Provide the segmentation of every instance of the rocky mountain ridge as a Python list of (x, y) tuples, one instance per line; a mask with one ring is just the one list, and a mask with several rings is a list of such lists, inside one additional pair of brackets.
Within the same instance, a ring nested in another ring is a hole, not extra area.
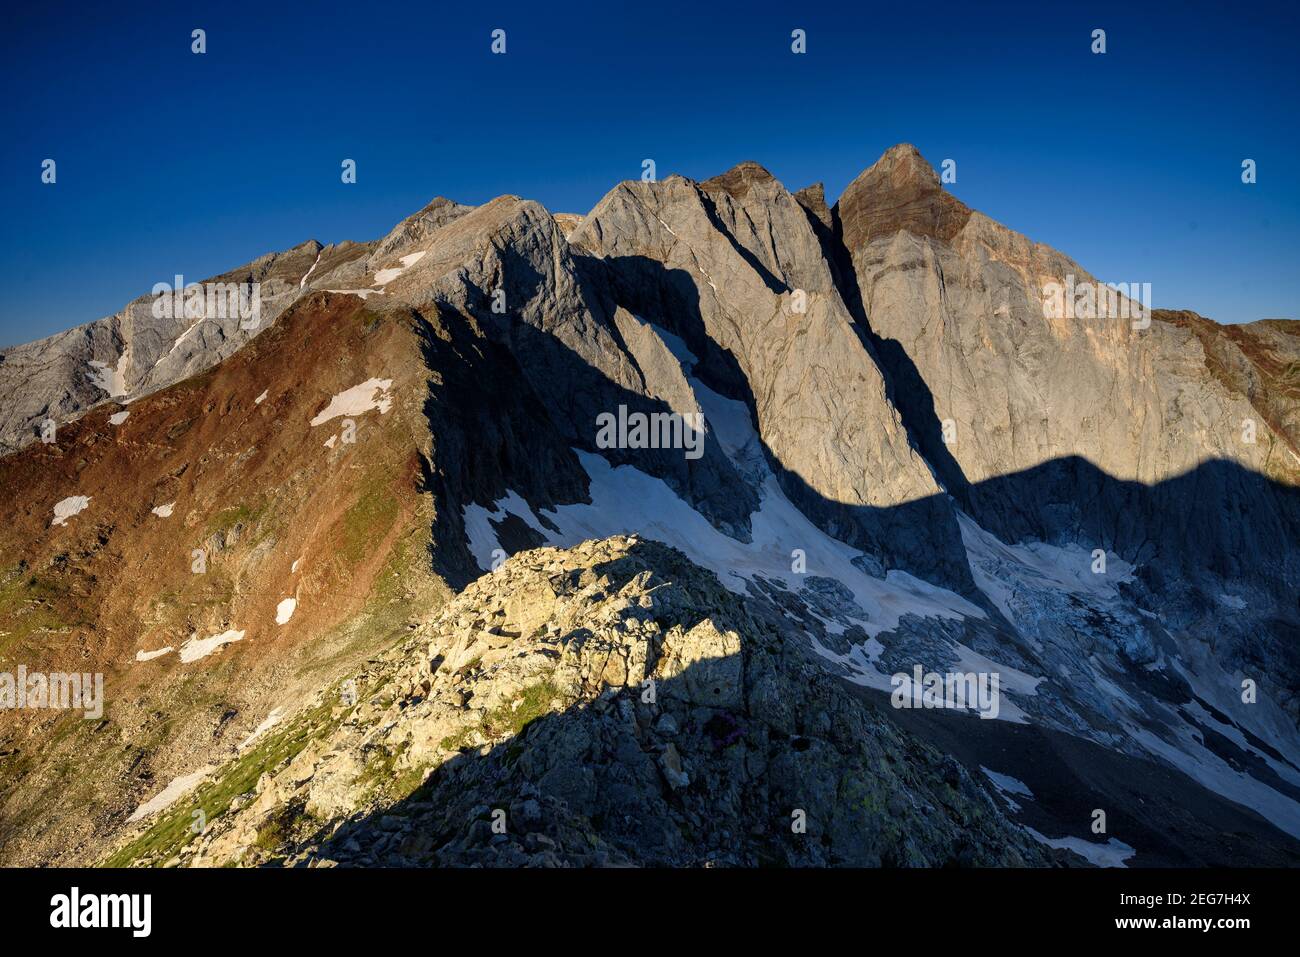
[[(316, 704), (332, 711), (332, 728), (240, 796), (209, 832), (180, 849), (143, 840), (121, 853), (178, 854), (159, 863), (211, 866), (279, 862), (291, 866), (566, 866), (640, 864), (661, 866), (848, 865), (866, 866), (1045, 865), (1058, 856), (1005, 822), (992, 800), (958, 763), (931, 751), (857, 699), (704, 571), (657, 543), (617, 537), (564, 551), (541, 549), (519, 555), (466, 589), (399, 649), (368, 666), (354, 706), (331, 692)], [(796, 703), (804, 695), (819, 703), (807, 712)]]
[[(205, 320), (159, 328), (131, 313), (3, 354), (0, 419), (16, 450), (0, 460), (6, 498), (0, 655), (49, 668), (76, 659), (105, 669), (122, 698), (93, 735), (63, 719), (0, 722), (0, 856), (13, 860), (146, 862), (531, 863), (1081, 863), (1185, 864), (1300, 861), (1299, 633), (1296, 324), (1223, 327), (1188, 312), (1068, 320), (1043, 307), (1051, 283), (1094, 281), (1081, 267), (959, 203), (915, 150), (902, 145), (861, 174), (832, 207), (816, 185), (792, 193), (754, 162), (699, 183), (680, 177), (619, 184), (585, 217), (559, 216), (513, 195), (471, 208), (438, 198), (374, 243), (300, 247), (228, 276), (264, 275), (266, 327), (248, 334)], [(656, 608), (644, 576), (694, 595), (694, 613), (722, 637), (718, 653), (756, 683), (705, 713), (641, 708), (634, 678), (581, 658), (578, 683), (539, 702), (530, 680), (595, 646), (635, 657), (675, 688), (695, 680), (670, 667), (673, 625), (629, 608)], [(999, 720), (900, 712), (888, 706), (892, 677), (915, 669), (1000, 676)], [(700, 453), (601, 444), (596, 422), (614, 412), (703, 416)], [(777, 840), (801, 776), (817, 784), (819, 846)], [(337, 680), (368, 684), (379, 671), (402, 686), (378, 703), (339, 705)], [(502, 842), (481, 810), (527, 803), (528, 827)], [(593, 777), (580, 787), (547, 770), (581, 740)], [(116, 373), (113, 402), (76, 384), (91, 359)], [(95, 794), (69, 792), (59, 768), (100, 765)], [(223, 587), (188, 571), (191, 550), (210, 541)], [(436, 616), (452, 592), (457, 617), (521, 619), (496, 630)], [(51, 409), (63, 416), (54, 443), (21, 440)], [(634, 801), (651, 834), (614, 821), (612, 800)], [(287, 642), (273, 619), (291, 596), (303, 627)], [(306, 553), (340, 552), (299, 589)], [(767, 683), (787, 697), (780, 720), (753, 693)], [(157, 507), (172, 504), (183, 533), (159, 533)], [(23, 393), (12, 370), (51, 356)], [(185, 822), (196, 809), (217, 825), (190, 841)], [(559, 569), (598, 590), (556, 593)], [(499, 664), (462, 672), (470, 644)], [(201, 659), (157, 650), (216, 641)], [(1089, 830), (1099, 806), (1123, 833)], [(908, 818), (911, 838), (889, 830), (889, 817)], [(916, 772), (890, 777), (875, 759)], [(536, 710), (530, 731), (509, 718)]]

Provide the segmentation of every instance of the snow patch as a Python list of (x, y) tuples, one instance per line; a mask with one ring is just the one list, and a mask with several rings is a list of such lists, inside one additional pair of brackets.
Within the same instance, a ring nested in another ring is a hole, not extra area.
[(391, 393), (392, 379), (372, 378), (333, 397), (328, 406), (311, 420), (310, 425), (314, 427), (340, 416), (355, 416), (377, 408), (384, 415), (391, 408), (392, 398)]
[(255, 405), (259, 405), (266, 399), (268, 395), (269, 389), (267, 389), (254, 399)]
[(363, 300), (372, 295), (383, 295), (382, 290), (376, 289), (327, 289), (326, 292), (331, 293), (355, 295)]
[(208, 320), (204, 318), (200, 318), (187, 328), (172, 344), (167, 353), (157, 359), (151, 368), (151, 372), (174, 354), (188, 338)]
[(246, 749), (281, 720), (284, 712), (284, 708), (275, 708), (262, 723), (255, 728), (248, 737), (238, 744), (237, 748), (240, 752)]
[(318, 265), (323, 254), (323, 249), (318, 255), (309, 270), (305, 273), (300, 281), (300, 289), (305, 288), (305, 286), (309, 277)]
[[(1300, 805), (1286, 793), (1242, 768), (1235, 760), (1230, 763), (1205, 745), (1202, 734), (1187, 718), (1194, 718), (1211, 727), (1266, 764), (1283, 782), (1300, 787), (1300, 753), (1291, 719), (1267, 695), (1261, 694), (1254, 705), (1243, 706), (1239, 696), (1242, 674), (1228, 674), (1218, 663), (1209, 647), (1201, 641), (1181, 639), (1178, 657), (1170, 662), (1173, 669), (1188, 682), (1193, 692), (1232, 723), (1226, 723), (1193, 701), (1182, 705), (1178, 711), (1160, 709), (1159, 720), (1149, 728), (1131, 724), (1124, 727), (1136, 744), (1158, 758), (1163, 759), (1209, 789), (1256, 812), (1287, 833), (1300, 838)], [(1244, 731), (1249, 731), (1278, 753), (1282, 760), (1249, 743)]]
[(210, 655), (224, 645), (244, 639), (245, 631), (233, 629), (201, 640), (193, 636), (184, 642), (180, 649), (180, 660), (184, 663), (189, 663)]
[(1034, 795), (1027, 785), (1013, 777), (993, 771), (981, 765), (980, 769), (990, 780), (999, 794), (1007, 803), (1013, 812), (1020, 811), (1020, 805), (1010, 795), (1015, 795), (1030, 800), (1034, 800)]
[(384, 286), (395, 279), (425, 256), (426, 252), (422, 251), (401, 257), (402, 266), (384, 269), (375, 272), (375, 286)]
[(1134, 567), (1111, 553), (1106, 554), (1106, 573), (1092, 573), (1092, 553), (1079, 545), (1055, 546), (1040, 542), (1007, 545), (959, 510), (957, 514), (961, 534), (975, 583), (1011, 623), (1018, 625), (1018, 589), (1050, 589), (1104, 602), (1119, 600), (1118, 584), (1133, 580)]
[(138, 651), (135, 657), (135, 662), (146, 662), (157, 658), (167, 654), (175, 649), (171, 645), (152, 651)]
[(283, 625), (289, 622), (293, 616), (297, 605), (297, 599), (290, 597), (284, 599), (277, 605), (276, 622), (277, 625)]
[(1029, 697), (1037, 696), (1037, 687), (1045, 678), (1033, 676), (1011, 666), (997, 662), (961, 643), (955, 642), (949, 646), (957, 655), (957, 662), (949, 667), (952, 671), (967, 673), (995, 673), (999, 676), (1000, 706), (998, 718), (1012, 723), (1029, 724), (1028, 715), (1002, 692), (1012, 692)]
[[(681, 364), (686, 373), (699, 361), (687, 345), (683, 339), (652, 322), (647, 322), (666, 347)], [(736, 403), (741, 405), (743, 411), (743, 403)]]
[(151, 509), (151, 513), (161, 518), (169, 518), (173, 513), (175, 502), (172, 502), (157, 506)]
[(510, 513), (518, 517), (544, 537), (554, 534), (542, 525), (529, 505), (516, 491), (508, 490), (506, 495), (490, 510), (476, 504), (471, 504), (464, 510), (465, 524), (471, 552), (483, 569), (492, 569), (495, 551), (500, 550), (500, 545), (488, 519), (500, 522)]
[(56, 503), (53, 510), (52, 526), (63, 526), (68, 519), (84, 511), (88, 506), (91, 499), (87, 496), (70, 496)]
[(128, 818), (128, 822), (134, 822), (154, 815), (165, 810), (200, 784), (204, 779), (216, 769), (214, 766), (206, 765), (194, 772), (174, 779), (157, 795), (137, 808)]
[(123, 410), (111, 415), (108, 420), (109, 424), (116, 426), (120, 425), (126, 421), (130, 414), (128, 410)]
[(524, 500), (512, 491), (490, 510), (473, 504), (465, 509), (465, 525), (470, 550), (482, 568), (491, 568), (492, 552), (501, 547), (487, 519), (499, 520), (512, 513), (540, 533), (549, 545), (568, 548), (583, 541), (635, 533), (677, 547), (700, 566), (711, 569), (732, 592), (745, 594), (754, 575), (782, 581), (796, 592), (805, 579), (791, 570), (789, 542), (797, 542), (805, 549), (808, 573), (832, 575), (847, 586), (870, 617), (860, 625), (872, 637), (895, 628), (903, 614), (949, 618), (984, 617), (983, 611), (953, 593), (892, 569), (885, 580), (870, 577), (850, 563), (861, 552), (824, 534), (788, 501), (771, 474), (763, 484), (761, 507), (751, 516), (752, 540), (748, 545), (724, 535), (661, 481), (629, 465), (614, 467), (600, 455), (573, 449), (589, 476), (591, 504), (560, 505), (545, 516), (560, 532), (545, 527)]
[(1300, 837), (1300, 805), (1254, 777), (1229, 764), (1218, 755), (1206, 748), (1189, 724), (1180, 723), (1165, 730), (1175, 739), (1171, 741), (1135, 724), (1125, 728), (1132, 739), (1150, 753), (1158, 756), (1210, 790), (1251, 809), (1293, 837)]
[(1066, 837), (1051, 839), (1032, 828), (1024, 828), (1036, 841), (1055, 848), (1064, 848), (1077, 853), (1096, 866), (1104, 868), (1126, 868), (1125, 861), (1136, 853), (1135, 849), (1113, 837), (1104, 844), (1100, 844), (1074, 837)]
[(128, 355), (125, 351), (117, 362), (114, 368), (103, 362), (92, 360), (88, 363), (91, 369), (89, 376), (92, 383), (113, 397), (125, 396), (128, 391), (126, 384), (126, 369), (129, 359)]

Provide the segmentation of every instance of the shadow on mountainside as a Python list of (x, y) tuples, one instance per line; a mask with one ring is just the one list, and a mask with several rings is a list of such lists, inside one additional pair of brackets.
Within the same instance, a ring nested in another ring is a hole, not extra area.
[[(590, 568), (567, 566), (551, 583), (587, 611), (617, 609), (618, 620), (546, 640), (541, 633), (517, 637), (493, 667), (475, 661), (452, 672), (453, 662), (434, 657), (431, 695), (496, 693), (501, 681), (520, 681), (523, 705), (512, 711), (506, 702), (483, 719), (482, 731), (499, 741), (481, 753), (468, 743), (406, 798), (342, 824), (316, 849), (319, 856), (346, 864), (414, 866), (692, 865), (1041, 866), (1068, 859), (1043, 847), (1005, 821), (981, 785), (963, 768), (889, 722), (813, 660), (810, 649), (751, 613), (715, 579), (663, 545), (641, 540)], [(716, 657), (707, 656), (726, 633), (739, 634), (738, 648)], [(576, 685), (578, 701), (550, 712), (550, 698)], [(406, 716), (420, 705), (418, 693), (397, 705)], [(516, 625), (509, 615), (498, 623), (504, 635)]]
[[(1185, 473), (1151, 485), (1113, 477), (1082, 456), (1068, 456), (1004, 476), (970, 484), (939, 438), (932, 395), (904, 354), (883, 369), (888, 389), (910, 393), (909, 433), (922, 453), (936, 448), (949, 492), (883, 508), (833, 501), (812, 488), (764, 445), (765, 455), (788, 498), (826, 533), (881, 558), (886, 568), (897, 567), (962, 594), (1001, 620), (1001, 611), (975, 586), (956, 516), (957, 507), (1009, 545), (1033, 539), (1055, 545), (1079, 544), (1088, 552), (1100, 546), (1138, 568), (1128, 596), (1160, 616), (1165, 626), (1192, 633), (1210, 643), (1221, 663), (1267, 674), (1280, 699), (1293, 701), (1300, 692), (1300, 612), (1295, 595), (1300, 582), (1300, 490), (1226, 460), (1210, 460)], [(629, 311), (658, 322), (682, 338), (700, 360), (695, 372), (707, 386), (746, 405), (756, 426), (756, 401), (736, 359), (708, 337), (700, 311), (700, 292), (692, 275), (641, 256), (587, 262), (588, 269), (604, 271), (611, 297)], [(1260, 600), (1250, 615), (1226, 622), (1212, 591), (1227, 582), (1249, 588)], [(862, 337), (864, 349), (898, 350), (898, 345), (877, 341), (868, 333)], [(889, 381), (902, 370), (904, 381)]]
[[(637, 672), (604, 686), (611, 662), (636, 659), (637, 628), (573, 633), (564, 642), (599, 643), (594, 658), (552, 651), (555, 659), (587, 661), (580, 700), (560, 711), (546, 711), (559, 669), (538, 673), (525, 661), (517, 670), (531, 675), (521, 712), (510, 712), (511, 734), (481, 752), (469, 746), (440, 766), (409, 796), (345, 822), (314, 848), (317, 856), (347, 865), (394, 866), (718, 865), (723, 866), (1042, 866), (1083, 863), (1066, 852), (1050, 850), (1004, 819), (1008, 808), (982, 775), (981, 764), (1027, 781), (1035, 794), (1008, 816), (1054, 839), (1067, 836), (1095, 845), (1107, 843), (1088, 832), (1093, 807), (1108, 809), (1108, 835), (1138, 850), (1129, 866), (1300, 865), (1300, 844), (1255, 814), (1203, 788), (1178, 771), (1055, 732), (950, 713), (894, 711), (886, 695), (850, 685), (828, 674), (803, 642), (724, 594), (711, 573), (690, 570), (679, 555), (657, 543), (641, 541), (569, 583), (614, 598), (630, 583), (655, 600), (627, 617), (654, 621), (663, 631), (646, 643), (645, 675), (658, 673), (651, 702)], [(738, 652), (697, 661), (676, 673), (663, 669), (685, 634), (709, 621), (741, 635)], [(516, 659), (546, 651), (521, 635)], [(455, 674), (451, 684), (472, 695), (478, 687)], [(406, 715), (420, 703), (418, 694), (398, 705)], [(432, 672), (447, 675), (450, 664), (435, 657)]]
[[(1107, 548), (1131, 563), (1164, 562), (1172, 569), (1206, 570), (1227, 578), (1253, 574), (1286, 588), (1300, 582), (1300, 491), (1226, 460), (1209, 460), (1191, 471), (1153, 485), (1113, 477), (1081, 456), (1064, 457), (1023, 471), (971, 484), (941, 440), (931, 392), (898, 344), (876, 339), (861, 318), (858, 333), (868, 354), (880, 355), (887, 386), (893, 396), (905, 396), (902, 413), (915, 448), (934, 466), (948, 493), (881, 508), (834, 501), (818, 493), (764, 445), (766, 457), (787, 496), (827, 533), (884, 560), (886, 567), (897, 567), (970, 596), (974, 591), (953, 509), (954, 503), (1009, 544), (1031, 538), (1054, 544), (1077, 543)], [(708, 337), (699, 307), (699, 290), (692, 275), (643, 256), (588, 261), (588, 269), (605, 269), (614, 300), (633, 313), (659, 323), (682, 339), (700, 360), (695, 370), (701, 381), (724, 396), (744, 402), (757, 426), (756, 400), (735, 358)]]
[[(882, 713), (941, 752), (955, 757), (974, 773), (982, 767), (1009, 776), (1026, 785), (1032, 798), (1011, 792), (1005, 797), (1016, 802), (1015, 821), (1051, 838), (1066, 836), (1093, 842), (1102, 840), (1089, 831), (1094, 809), (1105, 809), (1108, 834), (1137, 850), (1125, 863), (1129, 867), (1185, 867), (1300, 866), (1300, 842), (1250, 809), (1204, 787), (1179, 770), (1151, 760), (1133, 757), (1066, 733), (1037, 725), (981, 720), (939, 710), (899, 710), (885, 705), (883, 695), (850, 685), (852, 692), (876, 701)], [(1253, 757), (1225, 740), (1229, 747), (1220, 754), (1228, 762)], [(1277, 778), (1273, 786), (1295, 799), (1295, 788)]]
[[(960, 542), (959, 530), (953, 511), (945, 499), (933, 496), (881, 507), (839, 502), (825, 497), (794, 472), (764, 443), (761, 450), (787, 497), (823, 531), (873, 556), (889, 568), (898, 568), (969, 595), (975, 590)], [(630, 256), (599, 260), (579, 257), (586, 271), (602, 276), (614, 303), (638, 316), (655, 322), (682, 339), (698, 360), (694, 372), (704, 384), (725, 397), (744, 403), (757, 433), (758, 402), (736, 356), (719, 346), (709, 335), (700, 308), (700, 293), (694, 278), (684, 270), (668, 268), (650, 257)]]
[[(422, 790), (383, 814), (348, 823), (328, 841), (334, 849), (383, 838), (383, 849), (402, 844), (395, 863), (499, 863), (552, 862), (553, 852), (586, 862), (910, 863), (943, 863), (964, 858), (885, 839), (875, 818), (836, 818), (843, 796), (821, 805), (822, 821), (841, 821), (813, 843), (789, 845), (783, 826), (796, 795), (808, 803), (803, 743), (822, 740), (789, 717), (764, 724), (762, 743), (713, 749), (715, 732), (757, 718), (746, 710), (685, 707), (676, 734), (659, 734), (629, 688), (611, 700), (537, 718), (518, 737), (483, 754), (464, 754), (444, 764)], [(1206, 640), (1221, 663), (1257, 667), (1286, 698), (1300, 691), (1300, 626), (1293, 589), (1299, 580), (1300, 492), (1228, 461), (1214, 460), (1154, 485), (1114, 478), (1080, 456), (1065, 457), (1010, 475), (969, 484), (945, 447), (936, 467), (949, 492), (883, 508), (836, 502), (818, 493), (763, 447), (768, 461), (789, 498), (825, 532), (904, 570), (967, 595), (999, 616), (973, 582), (955, 511), (959, 507), (1008, 544), (1029, 540), (1105, 548), (1139, 567), (1126, 597), (1163, 613), (1165, 626)], [(435, 446), (424, 468), (424, 484), (436, 499), (434, 567), (460, 587), (479, 571), (466, 548), (462, 509), (471, 502), (489, 507), (513, 489), (527, 499), (541, 523), (555, 504), (587, 501), (587, 478), (570, 447), (592, 451), (660, 478), (719, 527), (744, 541), (755, 502), (735, 495), (744, 485), (714, 443), (706, 457), (692, 464), (677, 451), (595, 449), (595, 416), (625, 403), (631, 410), (669, 411), (667, 404), (621, 387), (546, 330), (491, 315), (486, 304), (472, 316), (440, 310), (422, 322), (426, 361), (434, 374), (426, 407)], [(941, 717), (907, 726), (975, 764), (1004, 740), (1032, 755), (1068, 754), (1069, 774), (1091, 767), (1108, 783), (1066, 791), (1060, 782), (1040, 781), (1039, 829), (1089, 839), (1079, 807), (1106, 794), (1125, 809), (1109, 813), (1131, 833), (1143, 835), (1137, 863), (1295, 863), (1295, 842), (1261, 818), (1213, 794), (1175, 770), (1049, 732), (1006, 731), (993, 721), (961, 749)], [(698, 359), (694, 372), (709, 388), (745, 404), (756, 422), (756, 401), (736, 359), (707, 336), (694, 277), (643, 257), (578, 261), (580, 274), (603, 290), (606, 317), (617, 304), (681, 337)], [(938, 437), (932, 397), (912, 365), (859, 325), (863, 348), (879, 358), (891, 395), (906, 392), (908, 435), (927, 458)], [(1264, 598), (1236, 628), (1193, 581), (1202, 574), (1249, 586)], [(661, 760), (668, 742), (698, 763), (708, 787), (665, 785)], [(493, 524), (505, 552), (539, 545), (542, 537), (517, 518)], [(832, 769), (856, 758), (847, 747), (824, 752), (827, 795), (842, 793)], [(505, 809), (507, 821), (540, 820), (539, 831), (492, 833), (492, 809)], [(1250, 763), (1250, 753), (1202, 729), (1206, 742), (1230, 763)], [(1155, 695), (1174, 704), (1193, 700), (1182, 686)], [(809, 671), (787, 690), (793, 701), (804, 701)], [(964, 862), (980, 862), (988, 849), (967, 845)], [(413, 829), (387, 818), (418, 819)], [(871, 772), (852, 786), (873, 787)], [(1213, 818), (1232, 823), (1216, 833)]]
[(969, 485), (962, 469), (942, 437), (941, 421), (935, 410), (933, 394), (902, 344), (893, 339), (885, 339), (874, 332), (867, 316), (851, 255), (843, 240), (843, 228), (838, 204), (829, 211), (833, 222), (828, 230), (814, 215), (807, 214), (820, 241), (842, 300), (852, 317), (855, 332), (866, 350), (873, 357), (885, 380), (888, 398), (897, 410), (913, 446), (930, 464), (943, 488), (961, 502), (966, 503)]
[[(764, 445), (763, 453), (786, 494), (821, 530), (879, 559), (885, 568), (899, 568), (962, 594), (999, 619), (1001, 613), (975, 585), (955, 513), (958, 507), (1009, 545), (1028, 540), (1106, 549), (1138, 568), (1135, 601), (1167, 617), (1167, 627), (1185, 628), (1211, 610), (1212, 598), (1187, 583), (1208, 575), (1254, 588), (1265, 597), (1242, 630), (1207, 636), (1223, 660), (1265, 668), (1285, 694), (1300, 693), (1300, 616), (1294, 591), (1300, 580), (1300, 491), (1229, 461), (1213, 460), (1154, 485), (1112, 477), (1081, 456), (1070, 456), (971, 485), (959, 474), (949, 484), (950, 491), (883, 508), (835, 501), (814, 490)], [(544, 527), (554, 505), (588, 501), (588, 478), (571, 448), (599, 453), (616, 466), (626, 463), (660, 479), (721, 531), (748, 542), (750, 514), (758, 507), (758, 492), (738, 475), (710, 432), (702, 459), (686, 460), (680, 450), (597, 449), (596, 416), (622, 406), (650, 413), (671, 411), (666, 403), (624, 389), (547, 331), (493, 314), (485, 297), (474, 317), (441, 308), (429, 318), (415, 316), (431, 378), (426, 410), (435, 447), (423, 467), (425, 487), (435, 495), (432, 566), (458, 589), (478, 575), (477, 563), (467, 550), (462, 509), (471, 502), (490, 508), (511, 490), (523, 495)], [(600, 260), (577, 257), (578, 275), (593, 292), (597, 319), (620, 306), (679, 335), (697, 359), (693, 374), (721, 395), (743, 402), (756, 425), (756, 401), (736, 358), (707, 336), (694, 277), (641, 256)], [(504, 552), (542, 544), (538, 532), (512, 517), (493, 524)], [(918, 378), (913, 403), (937, 427), (930, 395)], [(520, 302), (540, 277), (523, 277)], [(950, 474), (960, 466), (950, 459), (942, 468)]]
[[(433, 531), (433, 567), (458, 589), (478, 575), (479, 570), (465, 548), (463, 508), (472, 502), (490, 509), (511, 490), (523, 496), (544, 524), (548, 521), (539, 509), (589, 501), (587, 477), (572, 449), (601, 453), (614, 466), (630, 464), (660, 479), (724, 533), (745, 542), (750, 539), (749, 517), (758, 506), (758, 494), (739, 477), (714, 434), (705, 435), (702, 456), (687, 460), (680, 449), (596, 448), (597, 416), (626, 407), (629, 413), (671, 413), (668, 403), (634, 392), (616, 383), (550, 333), (491, 314), (485, 302), (482, 315), (468, 316), (446, 307), (414, 318), (425, 361), (431, 373), (425, 410), (434, 444), (433, 455), (422, 458), (422, 486), (434, 494), (437, 510)], [(509, 524), (504, 533), (524, 545), (541, 544), (536, 532), (517, 522)]]
[[(573, 861), (911, 864), (1002, 863), (1014, 844), (980, 802), (983, 794), (945, 759), (870, 710), (872, 694), (848, 687), (806, 655), (807, 643), (788, 631), (738, 656), (745, 698), (727, 705), (695, 699), (689, 670), (661, 683), (659, 711), (643, 712), (638, 686), (537, 720), (485, 754), (465, 753), (444, 764), (425, 788), (377, 815), (349, 822), (329, 841), (341, 851), (350, 836), (364, 847), (391, 833), (407, 848), (391, 862), (470, 863), (504, 845), (548, 863), (546, 836)], [(1155, 593), (1180, 586), (1167, 572), (1181, 566), (1257, 581), (1280, 602), (1270, 618), (1253, 608), (1238, 629), (1220, 617), (1205, 638), (1220, 659), (1236, 656), (1294, 695), (1300, 647), (1295, 605), (1296, 491), (1228, 462), (1213, 462), (1155, 486), (1113, 479), (1079, 457), (979, 483), (967, 496), (976, 520), (1012, 543), (1028, 536), (1060, 541), (1098, 541), (1147, 564), (1137, 572), (1139, 584)], [(588, 409), (668, 407), (620, 388), (548, 333), (517, 323), (511, 339), (482, 330), (476, 318), (440, 309), (432, 318), (413, 316), (431, 376), (426, 407), (434, 444), (423, 455), (421, 486), (435, 497), (435, 567), (460, 587), (479, 572), (466, 549), (462, 510), (469, 501), (490, 504), (512, 489), (525, 495), (543, 524), (550, 505), (586, 500), (588, 479), (569, 445), (595, 450), (593, 440), (556, 421), (541, 387), (586, 393)], [(1047, 835), (1089, 838), (1079, 805), (1110, 793), (1111, 834), (1141, 836), (1136, 863), (1290, 863), (1291, 838), (1172, 770), (1044, 732), (1035, 737), (973, 718), (955, 734), (914, 715), (908, 729), (977, 769), (978, 763), (1031, 782), (1044, 817), (1025, 820)], [(643, 314), (679, 334), (701, 360), (697, 373), (718, 392), (756, 407), (735, 363), (688, 320), (673, 328), (654, 301)], [(787, 473), (784, 482), (811, 503), (808, 514), (834, 535), (836, 514), (876, 523), (885, 548), (891, 524), (924, 521), (918, 502), (881, 510), (828, 501)], [(1003, 749), (1018, 749), (1046, 768), (1054, 751), (1077, 779), (1079, 767), (1103, 769), (1107, 784), (1074, 789), (997, 759)], [(1190, 632), (1206, 598), (1190, 590), (1174, 592), (1164, 608), (1185, 616), (1171, 625)], [(525, 525), (502, 522), (498, 530), (503, 548), (513, 553), (539, 544)], [(1204, 728), (1207, 746), (1243, 767), (1253, 756)], [(918, 575), (943, 583), (943, 563), (914, 547)], [(668, 784), (663, 761), (671, 742), (691, 784)], [(508, 838), (493, 845), (491, 809), (507, 811)], [(635, 450), (597, 450), (615, 460), (652, 470)], [(955, 520), (938, 527), (967, 568)], [(801, 836), (790, 831), (792, 808), (817, 818)], [(714, 495), (727, 495), (744, 515), (743, 498), (715, 477)], [(688, 470), (678, 493), (690, 502), (698, 478)], [(953, 515), (946, 495), (919, 503)], [(657, 728), (664, 710), (672, 712), (676, 733)], [(1193, 700), (1175, 688), (1159, 695), (1170, 703)], [(419, 820), (408, 833), (384, 816)], [(539, 821), (530, 847), (521, 820)]]

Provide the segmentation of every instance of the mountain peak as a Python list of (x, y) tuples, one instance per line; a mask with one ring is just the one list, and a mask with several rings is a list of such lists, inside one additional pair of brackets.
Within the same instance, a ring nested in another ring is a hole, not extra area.
[(827, 229), (832, 228), (832, 219), (830, 211), (825, 199), (824, 186), (820, 181), (797, 191), (794, 196), (797, 202), (819, 222)]
[(971, 213), (970, 209), (943, 190), (939, 176), (914, 145), (903, 142), (887, 150), (876, 163), (860, 174), (845, 190), (836, 207), (843, 230), (844, 240), (849, 249), (854, 249), (878, 237), (905, 230), (916, 235), (949, 241), (963, 228)]
[(746, 160), (737, 164), (727, 171), (700, 184), (701, 188), (707, 192), (725, 192), (737, 200), (744, 198), (753, 187), (776, 183), (776, 179), (771, 172), (757, 162)]
[(900, 143), (888, 149), (863, 175), (876, 171), (886, 172), (897, 181), (912, 181), (924, 183), (935, 188), (940, 188), (940, 180), (932, 165), (927, 161), (916, 146), (910, 143)]
[(397, 251), (423, 242), (437, 230), (470, 212), (474, 207), (461, 204), (440, 195), (435, 197), (419, 211), (398, 223), (380, 242), (376, 250), (376, 255), (385, 256)]

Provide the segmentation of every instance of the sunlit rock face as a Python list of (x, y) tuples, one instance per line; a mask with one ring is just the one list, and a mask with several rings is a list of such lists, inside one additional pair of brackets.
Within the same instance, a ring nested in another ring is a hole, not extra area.
[[(899, 145), (849, 185), (834, 210), (860, 298), (860, 317), (870, 328), (899, 406), (944, 484), (983, 522), (1008, 534), (1068, 539), (1085, 531), (1127, 555), (1197, 551), (1196, 562), (1236, 575), (1246, 554), (1266, 552), (1279, 558), (1286, 575), (1294, 581), (1295, 499), (1287, 490), (1300, 480), (1300, 437), (1293, 414), (1280, 413), (1275, 396), (1295, 386), (1276, 379), (1300, 357), (1300, 336), (1270, 323), (1224, 328), (1189, 314), (1168, 313), (1110, 293), (1071, 259), (966, 209), (944, 191), (935, 172), (913, 147)], [(1258, 515), (1245, 525), (1230, 516), (1245, 498)], [(1219, 518), (1206, 515), (1205, 499), (1221, 503)], [(1107, 277), (1134, 287), (1142, 277)]]
[[(681, 177), (617, 184), (587, 215), (553, 215), (535, 201), (505, 195), (475, 208), (438, 197), (374, 242), (300, 245), (217, 278), (259, 284), (260, 325), (227, 316), (157, 315), (152, 296), (105, 320), (0, 355), (0, 638), (32, 667), (102, 670), (117, 697), (94, 735), (0, 711), (0, 787), (0, 863), (586, 864), (1283, 864), (1300, 862), (1300, 617), (1298, 613), (1300, 340), (1293, 322), (1224, 327), (1194, 313), (1157, 310), (1136, 275), (1120, 297), (1070, 260), (965, 207), (910, 145), (892, 148), (829, 206), (819, 184), (792, 192), (752, 161), (699, 183)], [(58, 777), (62, 767), (93, 767), (95, 814)], [(197, 802), (224, 821), (198, 841), (179, 822)], [(491, 829), (503, 781), (508, 839)], [(1110, 815), (1106, 835), (1091, 829), (1097, 807)], [(794, 819), (814, 840), (787, 841)]]

